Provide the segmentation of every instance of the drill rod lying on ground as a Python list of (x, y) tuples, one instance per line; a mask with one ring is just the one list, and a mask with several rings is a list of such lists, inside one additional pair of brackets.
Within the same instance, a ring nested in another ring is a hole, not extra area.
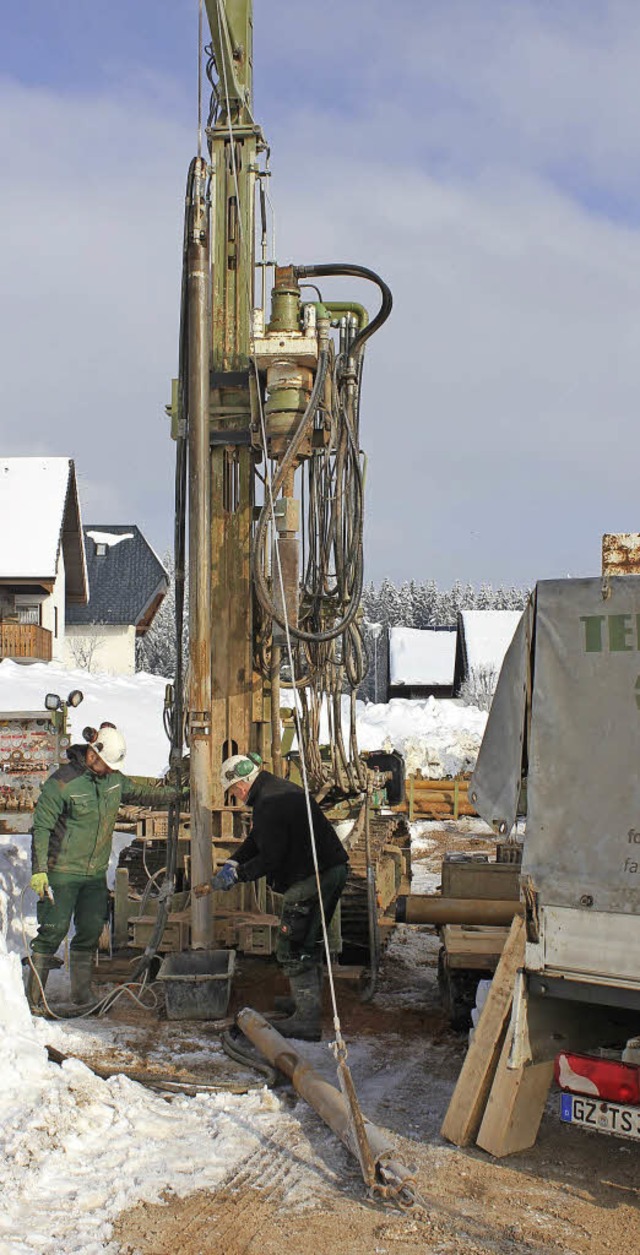
[[(355, 1158), (362, 1164), (361, 1150), (358, 1146), (350, 1118), (349, 1104), (340, 1091), (322, 1078), (307, 1061), (299, 1056), (291, 1041), (283, 1038), (271, 1024), (251, 1008), (244, 1008), (236, 1017), (237, 1023), (243, 1033), (271, 1064), (289, 1079), (298, 1093), (332, 1129)], [(393, 1158), (396, 1149), (380, 1130), (364, 1118), (363, 1127), (374, 1168), (376, 1180), (372, 1190), (373, 1194), (395, 1200), (401, 1206), (408, 1207), (420, 1201), (415, 1191), (415, 1179), (406, 1167)]]
[(445, 924), (509, 926), (514, 916), (524, 914), (524, 904), (513, 900), (503, 900), (444, 898), (437, 894), (428, 895), (412, 894), (396, 899), (396, 922), (410, 924), (427, 924), (438, 926)]

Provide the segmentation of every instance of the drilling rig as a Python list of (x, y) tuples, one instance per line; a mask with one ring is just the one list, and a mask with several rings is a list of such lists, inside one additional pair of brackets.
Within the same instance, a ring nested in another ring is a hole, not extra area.
[[(184, 734), (190, 758), (189, 883), (208, 884), (216, 864), (229, 856), (244, 835), (245, 813), (226, 803), (220, 782), (220, 764), (230, 755), (254, 750), (276, 775), (300, 773), (333, 818), (351, 821), (353, 884), (344, 896), (348, 915), (350, 895), (367, 916), (392, 902), (408, 875), (408, 838), (396, 816), (382, 818), (379, 802), (400, 800), (404, 772), (398, 755), (360, 755), (356, 739), (356, 692), (367, 669), (359, 613), (363, 579), (364, 459), (360, 448), (359, 413), (365, 345), (390, 315), (392, 300), (387, 284), (368, 267), (341, 263), (277, 265), (270, 231), (269, 148), (252, 110), (252, 0), (205, 0), (211, 42), (204, 49), (211, 94), (203, 141), (189, 168), (186, 192), (179, 367), (170, 409), (176, 448), (176, 602), (180, 643), (188, 535), (189, 627), (188, 669), (178, 657), (171, 713), (174, 757), (181, 756)], [(192, 898), (191, 947), (207, 949), (215, 940), (216, 894)], [(378, 308), (372, 320), (359, 300), (330, 299), (331, 283), (345, 278), (371, 283)]]

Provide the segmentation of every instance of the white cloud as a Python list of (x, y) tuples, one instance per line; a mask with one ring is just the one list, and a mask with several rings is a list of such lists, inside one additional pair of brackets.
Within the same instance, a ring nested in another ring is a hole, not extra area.
[[(395, 301), (392, 320), (368, 347), (361, 436), (368, 453), (368, 575), (530, 582), (539, 576), (598, 571), (600, 532), (638, 528), (634, 471), (639, 388), (640, 237), (632, 225), (640, 129), (634, 92), (640, 66), (640, 13), (630, 4), (527, 3), (399, 0), (392, 12), (378, 0), (309, 10), (302, 25), (294, 0), (282, 0), (270, 31), (257, 11), (258, 113), (271, 143), (280, 261), (351, 260), (373, 267), (392, 285)], [(194, 136), (176, 106), (176, 90), (149, 77), (142, 90), (123, 85), (113, 96), (79, 98), (5, 83), (0, 89), (0, 226), (4, 241), (0, 326), (4, 355), (5, 453), (50, 452), (76, 457), (87, 522), (138, 522), (161, 551), (171, 539), (172, 451), (163, 412), (176, 359), (183, 184)], [(377, 304), (364, 287), (341, 282), (332, 292)]]
[(0, 229), (5, 242), (0, 310), (4, 363), (5, 453), (47, 452), (74, 455), (81, 479), (86, 474), (94, 484), (83, 511), (89, 522), (95, 505), (114, 508), (101, 521), (137, 520), (162, 538), (171, 535), (172, 447), (163, 408), (170, 395), (170, 379), (176, 368), (184, 173), (190, 153), (187, 134), (140, 102), (69, 98), (5, 83), (0, 94), (0, 138), (5, 156), (0, 177)]

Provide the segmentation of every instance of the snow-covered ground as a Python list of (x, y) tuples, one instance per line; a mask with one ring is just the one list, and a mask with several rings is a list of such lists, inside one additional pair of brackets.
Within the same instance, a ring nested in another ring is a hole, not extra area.
[[(113, 1219), (136, 1200), (159, 1200), (168, 1188), (178, 1195), (216, 1186), (260, 1141), (291, 1117), (271, 1090), (259, 1089), (245, 1095), (221, 1094), (174, 1098), (170, 1104), (120, 1075), (104, 1082), (76, 1059), (59, 1066), (48, 1061), (45, 1044), (54, 1044), (65, 1054), (81, 1053), (89, 1040), (118, 1032), (106, 1024), (53, 1024), (31, 1019), (24, 994), (20, 957), (24, 950), (23, 919), (27, 937), (34, 931), (35, 898), (28, 887), (30, 874), (28, 837), (0, 836), (0, 1193), (0, 1255), (94, 1255), (119, 1249), (110, 1239)], [(0, 665), (0, 711), (42, 709), (47, 691), (64, 697), (76, 687), (86, 694), (82, 706), (70, 712), (72, 739), (79, 740), (83, 726), (108, 719), (123, 729), (128, 743), (127, 770), (134, 774), (160, 775), (166, 767), (168, 744), (161, 724), (165, 680), (145, 674), (114, 679), (37, 663), (29, 667), (3, 661)], [(359, 705), (359, 738), (363, 749), (396, 748), (406, 755), (408, 769), (435, 775), (454, 774), (473, 765), (487, 716), (456, 701), (426, 702), (393, 701), (387, 706)], [(429, 839), (420, 829), (415, 839)], [(425, 891), (430, 881), (415, 887)]]

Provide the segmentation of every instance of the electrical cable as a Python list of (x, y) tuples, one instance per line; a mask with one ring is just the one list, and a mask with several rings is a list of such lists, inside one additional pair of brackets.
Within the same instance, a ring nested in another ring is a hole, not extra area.
[[(21, 928), (26, 962), (36, 979), (39, 988), (40, 996), (48, 1018), (55, 1020), (64, 1020), (104, 1015), (115, 1003), (125, 993), (144, 1010), (151, 1010), (157, 1006), (157, 999), (153, 993), (153, 1004), (147, 1004), (134, 992), (132, 986), (139, 986), (141, 993), (145, 990), (146, 981), (139, 982), (134, 979), (117, 987), (102, 998), (88, 1006), (68, 1007), (63, 1015), (56, 1013), (50, 1006), (46, 998), (41, 977), (32, 959), (30, 947), (26, 932), (26, 925), (24, 915), (24, 896), (29, 886), (24, 886), (20, 898), (20, 908)], [(151, 992), (150, 987), (147, 986), (147, 992)]]

